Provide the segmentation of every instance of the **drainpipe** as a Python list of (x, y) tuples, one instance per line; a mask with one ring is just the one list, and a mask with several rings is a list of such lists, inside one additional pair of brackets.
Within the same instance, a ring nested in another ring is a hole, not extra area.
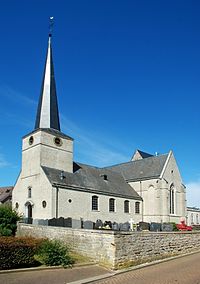
[(55, 203), (56, 207), (56, 216), (54, 217), (58, 218), (58, 195), (59, 189), (56, 185), (56, 205)]
[[(142, 181), (140, 181), (140, 195), (143, 200), (142, 187)], [(144, 221), (143, 218), (143, 213), (144, 209), (143, 211), (144, 205), (144, 199), (142, 202), (142, 223)]]

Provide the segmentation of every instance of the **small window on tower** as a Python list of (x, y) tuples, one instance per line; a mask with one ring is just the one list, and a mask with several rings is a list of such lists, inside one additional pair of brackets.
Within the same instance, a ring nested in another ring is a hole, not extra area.
[(62, 141), (59, 137), (55, 137), (54, 139), (54, 143), (58, 146), (61, 146), (62, 145)]
[(30, 187), (28, 187), (28, 198), (31, 198), (32, 194), (32, 188)]
[(42, 202), (42, 207), (45, 208), (46, 208), (47, 204), (45, 200), (43, 201)]
[(29, 145), (32, 145), (34, 141), (34, 139), (32, 135), (29, 139)]

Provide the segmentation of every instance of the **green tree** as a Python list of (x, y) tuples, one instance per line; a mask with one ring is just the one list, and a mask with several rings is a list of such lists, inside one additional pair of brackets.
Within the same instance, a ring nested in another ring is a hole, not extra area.
[(0, 236), (14, 236), (16, 232), (17, 228), (17, 221), (21, 220), (20, 219), (20, 217), (16, 211), (12, 209), (10, 205), (0, 205)]

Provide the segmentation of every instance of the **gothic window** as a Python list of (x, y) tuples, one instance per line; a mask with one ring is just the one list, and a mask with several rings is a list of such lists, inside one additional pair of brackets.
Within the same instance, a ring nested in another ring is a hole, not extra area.
[(135, 202), (135, 214), (140, 214), (140, 202)]
[(93, 211), (98, 210), (98, 196), (92, 196), (92, 210), (95, 210)]
[(109, 200), (109, 212), (115, 212), (115, 199), (111, 198)]
[(175, 214), (175, 192), (173, 183), (170, 187), (170, 214)]
[(124, 213), (129, 213), (129, 207), (130, 209), (129, 205), (129, 202), (130, 201), (126, 200), (124, 202)]
[(192, 214), (191, 212), (191, 224), (194, 224), (193, 212)]
[(31, 198), (32, 196), (32, 188), (30, 187), (28, 187), (28, 198)]

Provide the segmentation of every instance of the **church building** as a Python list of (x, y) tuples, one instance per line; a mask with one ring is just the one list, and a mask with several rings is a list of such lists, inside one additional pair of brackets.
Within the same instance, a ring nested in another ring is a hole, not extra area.
[(132, 220), (135, 224), (141, 221), (154, 222), (174, 222), (178, 223), (186, 217), (185, 187), (182, 182), (181, 176), (172, 151), (164, 155), (152, 155), (136, 150), (132, 160), (121, 164), (100, 168), (73, 161), (73, 138), (61, 132), (59, 118), (59, 110), (57, 100), (51, 42), (53, 37), (49, 34), (47, 53), (40, 97), (36, 116), (35, 127), (32, 132), (24, 136), (22, 140), (22, 162), (21, 171), (13, 190), (12, 204), (15, 209), (26, 218), (36, 224), (41, 220), (63, 217), (76, 220), (96, 222), (98, 220), (122, 223)]

